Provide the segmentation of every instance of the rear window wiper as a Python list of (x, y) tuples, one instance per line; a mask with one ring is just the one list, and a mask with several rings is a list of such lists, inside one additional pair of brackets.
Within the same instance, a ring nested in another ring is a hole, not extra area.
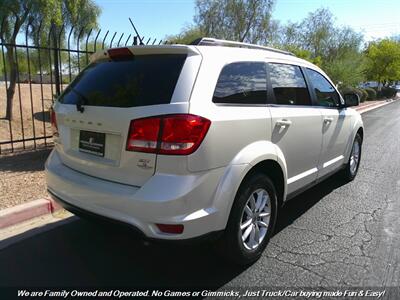
[(84, 107), (82, 106), (88, 103), (88, 99), (86, 97), (76, 90), (72, 88), (71, 89), (77, 96), (78, 94), (78, 100), (76, 104), (77, 111), (81, 112), (82, 114), (84, 111)]

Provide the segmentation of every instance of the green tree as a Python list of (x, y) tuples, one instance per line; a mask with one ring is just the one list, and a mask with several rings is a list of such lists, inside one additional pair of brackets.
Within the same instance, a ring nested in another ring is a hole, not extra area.
[(352, 29), (347, 27), (341, 28), (334, 28), (328, 43), (327, 52), (323, 57), (323, 62), (322, 67), (329, 75), (334, 82), (339, 83), (339, 82), (344, 86), (356, 86), (365, 79), (364, 66), (363, 67), (364, 56), (361, 50), (361, 45), (363, 38), (361, 34), (356, 32)]
[(364, 57), (362, 53), (356, 52), (349, 52), (342, 56), (332, 59), (328, 62), (325, 62), (323, 68), (325, 71), (336, 84), (340, 84), (340, 86), (357, 86), (360, 82), (364, 81), (365, 77), (363, 65)]
[(297, 23), (288, 22), (288, 24), (283, 26), (278, 26), (277, 34), (273, 40), (271, 42), (271, 46), (279, 47), (283, 47), (288, 50), (291, 49), (301, 49), (302, 47), (300, 40), (302, 38), (300, 29), (299, 26), (301, 26)]
[(288, 51), (292, 53), (296, 56), (302, 59), (304, 59), (316, 65), (321, 67), (321, 62), (322, 64), (321, 58), (320, 56), (314, 57), (310, 51), (308, 50), (302, 49), (296, 46), (292, 45), (285, 45), (283, 48)]
[(379, 87), (390, 81), (395, 81), (400, 79), (400, 42), (388, 39), (383, 39), (383, 40), (372, 42), (369, 44), (365, 52), (366, 60), (366, 74), (368, 79), (376, 81), (379, 83)]
[[(74, 32), (75, 36), (81, 31), (85, 32), (91, 28), (97, 27), (97, 18), (100, 14), (100, 10), (93, 0), (76, 0), (72, 1), (66, 0), (0, 0), (0, 21), (3, 25), (1, 29), (0, 36), (1, 40), (8, 45), (5, 46), (5, 51), (7, 63), (10, 66), (8, 71), (10, 84), (7, 90), (7, 96), (6, 119), (12, 120), (12, 108), (18, 70), (15, 57), (15, 48), (9, 45), (15, 44), (19, 31), (28, 29), (31, 38), (36, 45), (46, 40), (52, 27), (54, 39), (51, 40), (49, 46), (59, 44), (55, 41), (63, 24), (67, 28), (74, 26)], [(41, 30), (38, 31), (39, 24), (42, 24)]]
[[(25, 49), (18, 48), (15, 52), (16, 56), (16, 62), (18, 66), (18, 70), (20, 74), (27, 74), (30, 68), (31, 73), (33, 74), (37, 72), (38, 71), (37, 64), (37, 58), (36, 51), (32, 51), (32, 49), (29, 50), (29, 66), (26, 51)], [(4, 69), (3, 62), (2, 53), (0, 50), (0, 73), (4, 73), (4, 72), (9, 70), (10, 69), (10, 65), (8, 61), (4, 62), (6, 63), (6, 65)]]
[(334, 17), (328, 9), (319, 9), (314, 12), (312, 12), (302, 21), (298, 23), (290, 23), (280, 29), (280, 38), (276, 43), (286, 48), (296, 48), (309, 51), (312, 57), (321, 57), (322, 61), (329, 61), (345, 55), (350, 52), (360, 52), (361, 44), (363, 40), (363, 36), (352, 29), (348, 27), (340, 27), (336, 26)]
[(258, 43), (265, 38), (265, 33), (270, 29), (271, 21), (271, 16), (274, 0), (196, 0), (196, 11), (195, 22), (200, 31), (207, 36), (223, 39), (235, 40), (241, 42)]
[(336, 26), (333, 14), (327, 9), (322, 8), (310, 13), (304, 20), (294, 23), (290, 22), (285, 25), (281, 25), (270, 17), (274, 1), (217, 0), (197, 0), (196, 5), (195, 25), (184, 28), (180, 34), (166, 38), (173, 43), (187, 44), (199, 37), (207, 36), (272, 46), (286, 50), (323, 68), (335, 82), (348, 86), (354, 86), (365, 79), (363, 67), (364, 56), (361, 50), (363, 39), (363, 35), (348, 27)]
[(338, 27), (335, 23), (335, 19), (331, 12), (327, 9), (319, 9), (311, 13), (303, 20), (297, 23), (290, 23), (280, 28), (280, 37), (274, 41), (274, 45), (292, 52), (297, 56), (307, 60), (319, 66), (325, 70), (334, 82), (352, 86), (356, 85), (364, 79), (363, 64), (363, 55), (361, 49), (363, 38), (362, 34), (356, 32), (352, 29), (348, 27)]
[(319, 56), (324, 57), (328, 51), (329, 43), (334, 32), (334, 18), (331, 12), (327, 9), (318, 9), (316, 12), (310, 13), (308, 17), (304, 19), (298, 27), (300, 31), (300, 40), (302, 48), (309, 50), (312, 54), (315, 57)]
[[(79, 54), (79, 59), (78, 57), (78, 53), (74, 53), (70, 56), (72, 77), (74, 77), (83, 69), (90, 63), (90, 59), (91, 53), (99, 50), (102, 49), (103, 46), (101, 41), (97, 41), (96, 46), (93, 40), (87, 42), (87, 46), (86, 48), (86, 43), (81, 43), (80, 46), (80, 51), (82, 51), (83, 52)], [(69, 78), (62, 79), (68, 82)], [(88, 54), (84, 53), (84, 52), (88, 51), (89, 53)]]
[(200, 28), (194, 26), (190, 26), (183, 29), (179, 34), (167, 36), (165, 39), (170, 43), (177, 44), (189, 44), (195, 40), (204, 36), (206, 35), (200, 30)]

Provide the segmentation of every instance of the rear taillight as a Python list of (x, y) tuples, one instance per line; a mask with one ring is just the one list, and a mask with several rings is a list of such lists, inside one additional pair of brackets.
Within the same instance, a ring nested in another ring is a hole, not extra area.
[(50, 109), (50, 116), (51, 126), (53, 134), (53, 136), (57, 136), (59, 135), (58, 133), (58, 129), (56, 117), (56, 113), (55, 113), (54, 109)]
[(207, 132), (211, 122), (207, 119), (193, 115), (175, 115), (171, 116), (165, 116), (163, 119), (163, 123), (160, 148), (159, 153), (166, 154), (175, 154), (186, 155), (194, 152), (198, 147), (204, 138)]
[(199, 116), (188, 114), (179, 114), (175, 115), (168, 115), (132, 120), (130, 126), (126, 150), (133, 151), (154, 153), (172, 155), (187, 155), (193, 153), (199, 146), (203, 140), (210, 126), (211, 121)]
[(159, 118), (145, 118), (143, 119), (132, 120), (130, 124), (130, 130), (128, 136), (127, 145), (126, 149), (130, 151), (148, 152), (155, 153), (157, 149), (157, 145), (159, 134), (161, 119)]

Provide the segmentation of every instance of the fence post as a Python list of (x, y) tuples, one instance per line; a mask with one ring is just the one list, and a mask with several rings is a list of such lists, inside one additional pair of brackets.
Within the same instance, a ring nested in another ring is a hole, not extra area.
[(57, 27), (53, 24), (51, 25), (55, 27), (54, 28), (52, 37), (53, 39), (53, 43), (54, 67), (54, 75), (55, 83), (56, 95), (57, 97), (60, 95), (61, 91), (60, 77), (59, 62), (58, 43), (57, 42), (57, 33), (56, 29)]

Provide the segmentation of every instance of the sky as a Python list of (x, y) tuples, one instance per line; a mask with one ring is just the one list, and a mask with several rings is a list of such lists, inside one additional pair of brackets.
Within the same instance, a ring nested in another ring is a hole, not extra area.
[[(336, 18), (337, 24), (349, 26), (358, 31), (363, 33), (366, 41), (376, 38), (382, 38), (396, 34), (400, 34), (400, 0), (277, 0), (272, 14), (273, 18), (284, 24), (289, 21), (293, 22), (302, 21), (309, 13), (321, 8), (328, 8)], [(161, 39), (168, 35), (179, 33), (184, 27), (192, 24), (195, 13), (195, 0), (94, 0), (103, 9), (99, 21), (99, 27), (103, 30), (110, 30), (110, 34), (114, 32), (129, 34), (132, 30), (128, 18), (131, 17), (140, 34), (145, 37), (145, 41), (149, 37)]]

